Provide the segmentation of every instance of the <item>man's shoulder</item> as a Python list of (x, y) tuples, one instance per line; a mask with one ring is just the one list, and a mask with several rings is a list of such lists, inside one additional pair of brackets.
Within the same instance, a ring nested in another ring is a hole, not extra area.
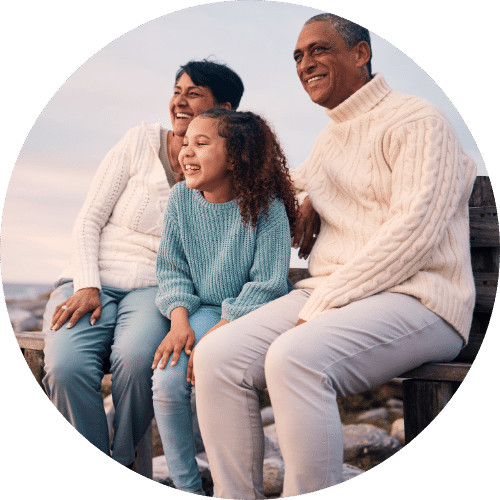
[(447, 121), (446, 115), (443, 112), (439, 107), (430, 101), (422, 97), (403, 93), (395, 91), (391, 91), (386, 97), (385, 101), (385, 105), (406, 120), (413, 120), (422, 118), (433, 117)]

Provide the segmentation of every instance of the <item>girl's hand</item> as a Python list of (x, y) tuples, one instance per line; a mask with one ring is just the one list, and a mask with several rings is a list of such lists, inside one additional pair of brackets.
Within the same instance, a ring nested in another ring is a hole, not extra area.
[(102, 309), (101, 302), (99, 296), (100, 292), (98, 288), (84, 288), (79, 290), (72, 296), (64, 302), (57, 306), (53, 314), (49, 328), (51, 330), (57, 330), (69, 319), (67, 326), (69, 328), (76, 324), (79, 319), (87, 313), (92, 312), (90, 319), (90, 324), (93, 325), (100, 318)]
[[(190, 355), (187, 368), (187, 372), (186, 377), (188, 382), (195, 386), (195, 378), (193, 369), (193, 365), (194, 353), (195, 349), (193, 349)], [(209, 330), (204, 335), (200, 340), (200, 341), (209, 334), (221, 326), (226, 325), (224, 324), (230, 323), (226, 319), (222, 319), (215, 325)]]
[(189, 324), (187, 312), (185, 308), (180, 307), (173, 310), (171, 316), (171, 328), (169, 332), (163, 340), (155, 353), (152, 367), (153, 371), (157, 366), (161, 369), (164, 369), (170, 356), (172, 355), (171, 367), (175, 366), (179, 359), (182, 350), (184, 350), (188, 356), (192, 354), (192, 348), (195, 342), (195, 334)]

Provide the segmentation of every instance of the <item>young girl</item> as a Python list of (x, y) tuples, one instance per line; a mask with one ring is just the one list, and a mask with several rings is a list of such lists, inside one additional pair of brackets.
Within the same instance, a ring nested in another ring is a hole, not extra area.
[(293, 288), (287, 279), (290, 257), (290, 229), (294, 227), (298, 210), (284, 155), (274, 134), (262, 118), (250, 112), (239, 112), (222, 109), (213, 109), (199, 115), (188, 127), (179, 159), (186, 180), (173, 188), (167, 205), (162, 236), (157, 259), (157, 273), (159, 288), (156, 303), (162, 314), (171, 320), (170, 330), (156, 351), (153, 364), (153, 399), (155, 414), (171, 478), (178, 489), (204, 495), (196, 460), (190, 399), (193, 377), (192, 366), (194, 347), (201, 337), (289, 292)]

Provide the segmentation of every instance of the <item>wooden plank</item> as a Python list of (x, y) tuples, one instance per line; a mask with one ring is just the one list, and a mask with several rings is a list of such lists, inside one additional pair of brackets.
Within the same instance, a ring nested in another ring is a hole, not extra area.
[(497, 273), (481, 273), (475, 272), (474, 277), (476, 292), (476, 297), (475, 310), (482, 312), (491, 312), (494, 304), (497, 290), (498, 281), (498, 277)]
[(43, 351), (38, 350), (24, 349), (24, 356), (27, 363), (33, 375), (41, 387), (45, 390), (43, 385), (42, 380), (45, 374), (44, 367), (44, 358)]
[(493, 206), (496, 205), (492, 187), (490, 180), (488, 176), (477, 176), (474, 183), (473, 189), (471, 195), (469, 199), (469, 206), (472, 207)]
[(447, 404), (460, 385), (460, 382), (443, 382), (416, 380), (403, 380), (404, 405), (403, 407), (404, 415), (405, 443), (407, 444), (428, 426)]
[(471, 364), (467, 363), (458, 363), (452, 362), (450, 363), (427, 363), (405, 373), (399, 376), (399, 378), (410, 378), (422, 380), (458, 382), (462, 382), (470, 369)]
[(470, 242), (471, 247), (496, 247), (500, 246), (498, 219), (498, 214), (495, 206), (486, 206), (482, 207), (469, 207)]
[(28, 349), (38, 351), (43, 351), (44, 347), (44, 340), (45, 334), (40, 331), (35, 331), (31, 332), (23, 332), (15, 334), (19, 345), (23, 349)]

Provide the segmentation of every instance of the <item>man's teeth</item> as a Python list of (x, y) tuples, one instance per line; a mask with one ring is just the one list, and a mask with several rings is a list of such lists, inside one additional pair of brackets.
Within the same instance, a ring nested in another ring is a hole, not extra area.
[(310, 83), (314, 81), (315, 81), (319, 80), (325, 77), (323, 76), (318, 76), (314, 77), (308, 80), (308, 83)]
[(187, 114), (183, 113), (177, 113), (176, 117), (179, 118), (191, 118), (191, 116)]
[(200, 168), (199, 166), (193, 165), (186, 165), (185, 168), (187, 170), (199, 170)]

